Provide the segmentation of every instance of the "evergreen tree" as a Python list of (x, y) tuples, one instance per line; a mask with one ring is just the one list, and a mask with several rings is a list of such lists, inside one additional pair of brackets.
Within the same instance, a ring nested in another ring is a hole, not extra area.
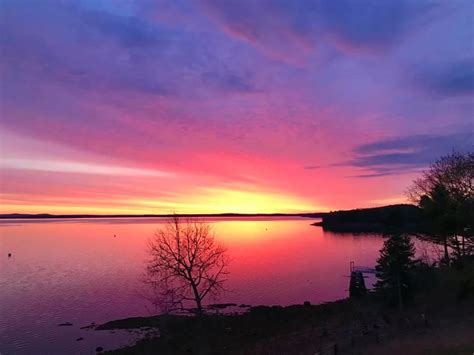
[(412, 297), (412, 284), (410, 278), (410, 272), (414, 263), (415, 247), (409, 236), (405, 234), (394, 234), (385, 241), (378, 260), (376, 268), (378, 280), (375, 285), (377, 292), (384, 294), (390, 303), (394, 304), (398, 303), (400, 309), (403, 308), (403, 303)]

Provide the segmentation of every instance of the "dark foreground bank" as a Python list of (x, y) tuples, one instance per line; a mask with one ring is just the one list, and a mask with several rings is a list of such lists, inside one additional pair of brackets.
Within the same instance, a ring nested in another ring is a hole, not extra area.
[[(405, 354), (471, 354), (474, 349), (474, 340), (472, 336), (474, 328), (474, 311), (472, 305), (465, 303), (453, 309), (428, 312), (421, 308), (412, 308), (402, 313), (377, 309), (370, 303), (346, 300), (318, 306), (258, 307), (251, 309), (247, 314), (230, 316), (207, 316), (200, 320), (195, 318), (174, 316), (163, 316), (144, 318), (133, 318), (107, 323), (97, 328), (104, 330), (145, 328), (148, 336), (131, 346), (106, 352), (113, 354), (314, 354), (342, 354), (346, 353), (369, 354), (396, 354), (400, 347), (405, 348)], [(416, 350), (411, 346), (416, 343)]]
[(417, 295), (416, 299), (402, 311), (388, 308), (383, 299), (371, 294), (359, 299), (349, 299), (318, 305), (297, 305), (286, 307), (251, 307), (248, 312), (238, 315), (209, 315), (201, 318), (167, 315), (116, 320), (98, 326), (96, 330), (141, 329), (146, 336), (132, 346), (108, 351), (113, 354), (314, 354), (401, 354), (473, 354), (474, 348), (474, 269), (469, 267), (462, 270), (436, 269), (433, 282)]

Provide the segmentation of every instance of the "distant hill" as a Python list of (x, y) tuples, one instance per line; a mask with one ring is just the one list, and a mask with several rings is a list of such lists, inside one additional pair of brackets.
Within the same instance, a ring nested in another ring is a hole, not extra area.
[(332, 211), (323, 216), (322, 222), (313, 224), (321, 226), (326, 230), (337, 232), (380, 232), (385, 230), (389, 227), (397, 226), (405, 230), (410, 229), (416, 229), (420, 226), (421, 220), (421, 209), (416, 206), (408, 204), (399, 204), (380, 207), (348, 210), (336, 211)]
[[(116, 214), (110, 215), (81, 214), (63, 215), (57, 215), (44, 213), (42, 214), (27, 214), (13, 213), (11, 214), (0, 214), (0, 219), (40, 219), (63, 218), (135, 218), (168, 217), (175, 216), (172, 214), (147, 214), (135, 215), (131, 214), (121, 215)], [(176, 214), (180, 217), (296, 217), (319, 218), (323, 217), (326, 213), (321, 213), (318, 212), (314, 213), (298, 213), (294, 214), (276, 213), (264, 214), (266, 213), (254, 214), (227, 213), (217, 214)]]

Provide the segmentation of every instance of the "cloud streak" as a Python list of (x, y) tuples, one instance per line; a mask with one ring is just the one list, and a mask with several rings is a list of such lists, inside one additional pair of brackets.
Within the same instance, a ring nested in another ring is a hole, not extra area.
[(418, 135), (396, 138), (392, 138), (371, 143), (364, 144), (355, 148), (356, 157), (346, 164), (359, 168), (369, 169), (372, 173), (357, 175), (355, 176), (364, 178), (377, 177), (416, 171), (425, 167), (440, 157), (453, 151), (461, 151), (472, 150), (474, 147), (474, 132), (456, 133), (448, 135)]
[(15, 169), (39, 171), (65, 173), (90, 174), (96, 175), (121, 176), (152, 177), (173, 177), (177, 175), (171, 172), (155, 170), (151, 170), (119, 166), (101, 165), (81, 162), (50, 160), (13, 158), (5, 158), (0, 161), (0, 168), (5, 169)]
[(420, 73), (418, 81), (419, 85), (428, 92), (440, 96), (472, 95), (474, 92), (474, 58), (471, 59), (449, 64)]
[(423, 1), (392, 1), (376, 2), (368, 0), (358, 1), (345, 0), (333, 1), (329, 0), (311, 1), (307, 0), (289, 1), (226, 1), (204, 0), (204, 7), (208, 12), (228, 33), (237, 38), (242, 39), (258, 47), (267, 49), (270, 53), (275, 52), (283, 53), (288, 47), (288, 40), (299, 46), (300, 50), (305, 47), (316, 48), (320, 43), (328, 41), (343, 51), (379, 51), (391, 46), (417, 26), (424, 17), (436, 7), (433, 2)]

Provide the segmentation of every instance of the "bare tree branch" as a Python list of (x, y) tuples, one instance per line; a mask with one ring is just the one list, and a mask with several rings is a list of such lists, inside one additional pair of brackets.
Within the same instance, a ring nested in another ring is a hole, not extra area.
[(184, 301), (194, 301), (199, 314), (203, 313), (202, 300), (209, 295), (216, 295), (224, 289), (225, 277), (228, 273), (227, 268), (229, 261), (224, 247), (215, 242), (208, 224), (194, 220), (182, 220), (175, 216), (156, 232), (153, 238), (148, 241), (148, 251), (151, 258), (148, 262), (145, 283), (151, 286), (153, 290), (153, 304), (160, 307), (163, 312), (171, 312), (178, 309), (183, 309)]

